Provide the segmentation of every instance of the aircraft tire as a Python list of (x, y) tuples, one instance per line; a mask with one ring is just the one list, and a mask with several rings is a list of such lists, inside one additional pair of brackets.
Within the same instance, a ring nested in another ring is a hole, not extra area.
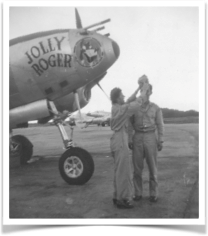
[(20, 135), (16, 135), (11, 138), (13, 142), (17, 144), (16, 149), (15, 151), (11, 151), (11, 148), (10, 151), (10, 160), (11, 162), (11, 158), (16, 159), (16, 161), (18, 161), (20, 165), (26, 165), (29, 160), (31, 159), (33, 152), (33, 146), (31, 142), (24, 136)]
[(69, 184), (72, 185), (82, 185), (86, 183), (92, 177), (94, 170), (94, 162), (92, 157), (89, 152), (81, 148), (77, 147), (72, 147), (64, 152), (62, 156), (60, 157), (59, 162), (59, 169), (61, 177)]

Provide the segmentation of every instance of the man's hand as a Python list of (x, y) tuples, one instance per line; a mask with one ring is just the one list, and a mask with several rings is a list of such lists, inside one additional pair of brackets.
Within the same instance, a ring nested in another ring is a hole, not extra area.
[(163, 142), (158, 142), (157, 147), (159, 152), (160, 151), (163, 149)]
[(139, 88), (137, 89), (141, 90), (143, 86), (144, 83), (142, 82), (138, 82), (139, 86)]
[(129, 149), (133, 150), (133, 142), (130, 142), (128, 143)]

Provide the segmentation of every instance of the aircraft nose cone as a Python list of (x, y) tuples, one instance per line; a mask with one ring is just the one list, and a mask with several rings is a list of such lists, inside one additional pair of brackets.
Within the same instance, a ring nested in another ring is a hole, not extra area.
[(117, 60), (120, 54), (120, 49), (118, 45), (115, 41), (112, 41), (112, 44), (115, 56), (116, 56), (116, 58)]

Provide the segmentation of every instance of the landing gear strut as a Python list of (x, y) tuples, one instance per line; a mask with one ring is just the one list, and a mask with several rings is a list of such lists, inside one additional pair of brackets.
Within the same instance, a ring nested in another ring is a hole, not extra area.
[[(64, 120), (68, 115), (59, 113), (52, 101), (47, 101), (47, 105), (46, 109), (50, 111), (50, 115), (52, 115), (54, 119), (54, 123), (58, 128), (60, 132), (62, 139), (63, 139), (64, 147), (66, 150), (62, 155), (59, 160), (59, 169), (61, 177), (69, 184), (74, 185), (81, 185), (86, 183), (90, 179), (93, 174), (94, 170), (94, 164), (92, 156), (85, 150), (78, 147), (74, 147), (73, 138), (73, 125), (70, 125), (70, 139), (65, 131), (64, 124)], [(24, 165), (28, 163), (32, 156), (33, 150), (33, 146), (31, 142), (25, 137), (21, 135), (17, 135), (13, 136), (11, 130), (10, 135), (10, 166), (14, 166)]]
[(64, 121), (54, 105), (54, 106), (51, 106), (54, 116), (54, 122), (55, 124), (58, 128), (62, 137), (64, 145), (66, 150), (62, 155), (59, 160), (59, 169), (61, 177), (69, 184), (72, 185), (82, 185), (86, 183), (91, 177), (93, 175), (94, 169), (94, 162), (92, 157), (89, 152), (83, 149), (78, 147), (74, 147), (73, 138), (73, 127), (74, 126), (70, 125), (71, 132), (70, 135), (70, 139), (68, 136), (65, 130), (64, 125)]

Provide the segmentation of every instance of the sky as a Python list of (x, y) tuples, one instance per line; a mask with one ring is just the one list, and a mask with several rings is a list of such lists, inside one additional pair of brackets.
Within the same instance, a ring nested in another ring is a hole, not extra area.
[[(111, 22), (105, 24), (105, 28), (101, 33), (110, 33), (110, 37), (117, 42), (120, 48), (120, 56), (113, 66), (109, 68), (108, 73), (100, 83), (104, 90), (109, 95), (111, 90), (115, 87), (120, 87), (127, 98), (136, 90), (138, 78), (144, 74), (148, 76), (150, 82), (153, 86), (153, 93), (150, 100), (163, 108), (175, 109), (184, 111), (191, 110), (199, 111), (199, 11), (198, 7), (184, 6), (133, 6), (124, 7), (119, 6), (77, 7), (84, 27), (101, 21), (110, 18)], [(19, 7), (10, 7), (9, 26), (9, 39), (37, 32), (57, 29), (76, 28), (75, 19), (75, 7)], [(85, 112), (101, 110), (110, 111), (111, 104), (99, 87), (95, 86), (92, 90), (92, 96), (89, 104), (81, 112)]]

